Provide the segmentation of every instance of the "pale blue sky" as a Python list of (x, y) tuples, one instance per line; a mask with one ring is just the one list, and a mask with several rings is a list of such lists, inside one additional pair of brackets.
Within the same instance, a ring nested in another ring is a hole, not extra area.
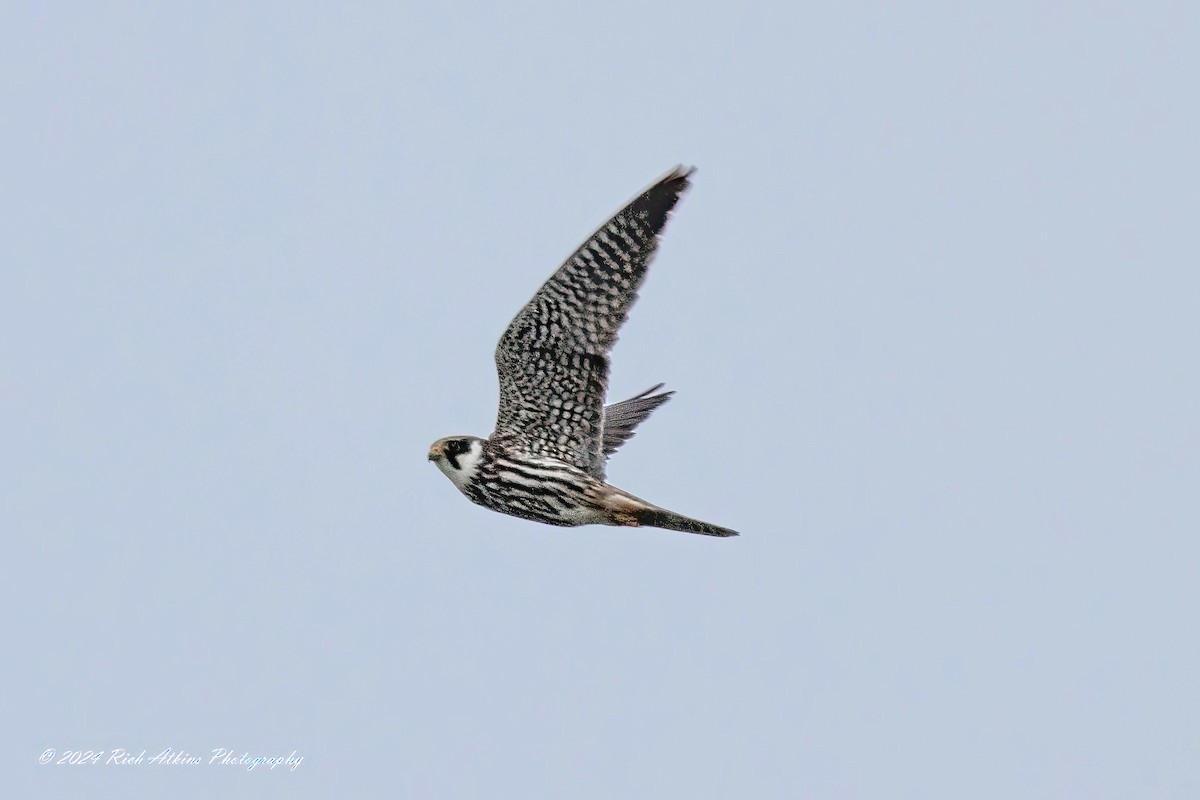
[[(4, 235), (0, 237), (0, 524), (9, 543), (3, 753), (5, 797), (1038, 798), (1200, 797), (1198, 298), (1197, 10), (1189, 4), (578, 4), (11, 4), (0, 13)], [(610, 481), (654, 502), (743, 531), (739, 540), (606, 528), (552, 529), (470, 505), (424, 457), (430, 441), (453, 433), (489, 434), (497, 400), (491, 350), (508, 320), (579, 241), (637, 191), (679, 161), (699, 167), (613, 357), (616, 400), (663, 380), (678, 393), (610, 463)], [(295, 773), (200, 767), (39, 766), (46, 748), (304, 755)]]

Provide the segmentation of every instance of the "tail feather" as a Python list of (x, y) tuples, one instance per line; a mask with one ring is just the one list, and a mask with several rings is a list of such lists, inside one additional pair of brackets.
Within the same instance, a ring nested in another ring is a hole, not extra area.
[(726, 537), (739, 536), (738, 532), (733, 530), (691, 518), (660, 508), (641, 509), (635, 513), (636, 518), (639, 525), (683, 532), (687, 532), (719, 537)]

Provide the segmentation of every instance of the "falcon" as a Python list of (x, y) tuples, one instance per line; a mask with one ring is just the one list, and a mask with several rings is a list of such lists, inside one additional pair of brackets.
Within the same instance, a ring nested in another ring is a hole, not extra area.
[(511, 322), (499, 341), (495, 354), (500, 388), (496, 427), (489, 439), (456, 435), (434, 441), (427, 456), (472, 502), (495, 511), (556, 526), (602, 525), (651, 527), (722, 537), (736, 536), (738, 532), (661, 508), (605, 482), (606, 459), (634, 435), (634, 429), (674, 393), (660, 391), (662, 383), (628, 400), (605, 406), (611, 352), (657, 248), (658, 238), (682, 193), (689, 188), (693, 168), (676, 167), (603, 224), (562, 264)]

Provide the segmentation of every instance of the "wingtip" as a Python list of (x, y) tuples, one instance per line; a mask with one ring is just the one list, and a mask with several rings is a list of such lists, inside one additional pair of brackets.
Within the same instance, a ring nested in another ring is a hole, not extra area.
[(696, 167), (679, 163), (662, 177), (659, 182), (668, 182), (677, 180), (681, 180), (690, 184), (690, 179), (696, 171)]
[(656, 234), (660, 234), (669, 216), (681, 197), (691, 186), (690, 176), (695, 172), (695, 168), (679, 165), (661, 177), (645, 190), (629, 205), (638, 215), (647, 219)]
[(668, 390), (656, 395), (655, 393), (664, 387), (665, 383), (660, 382), (630, 400), (638, 400), (648, 398), (656, 399), (659, 397), (668, 398), (674, 394), (676, 390)]

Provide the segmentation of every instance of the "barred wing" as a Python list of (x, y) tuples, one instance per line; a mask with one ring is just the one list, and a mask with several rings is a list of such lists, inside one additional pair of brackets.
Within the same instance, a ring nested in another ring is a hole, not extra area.
[(493, 442), (501, 446), (560, 459), (603, 480), (605, 456), (603, 452), (604, 408), (609, 366), (608, 357), (655, 252), (658, 237), (681, 194), (688, 188), (692, 169), (677, 167), (641, 194), (596, 231), (565, 261), (513, 320), (499, 341), (496, 356), (500, 387), (500, 402)]

